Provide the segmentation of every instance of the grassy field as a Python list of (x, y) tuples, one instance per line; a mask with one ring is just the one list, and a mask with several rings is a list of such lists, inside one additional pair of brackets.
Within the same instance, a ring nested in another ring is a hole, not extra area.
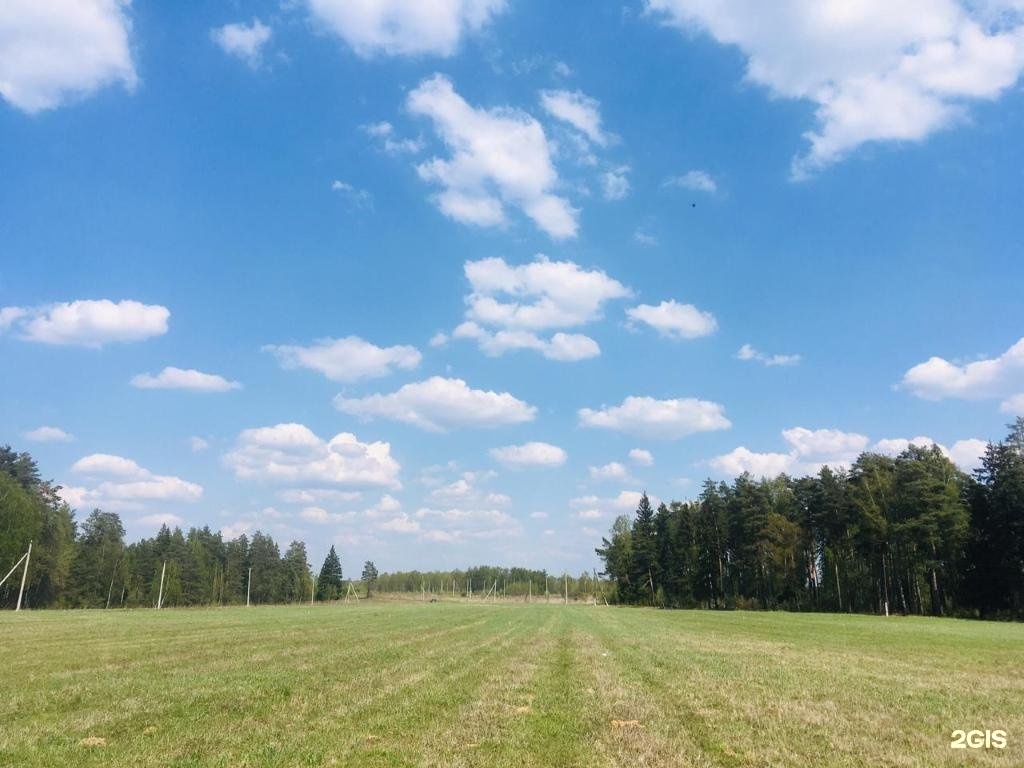
[[(353, 605), (148, 611), (34, 612), (0, 614), (0, 766), (16, 766), (725, 766), (867, 766), (1024, 765), (1024, 626), (947, 620), (755, 613), (721, 613), (576, 606), (386, 603)], [(956, 729), (1005, 729), (1009, 745), (1003, 750), (950, 750), (951, 732)]]

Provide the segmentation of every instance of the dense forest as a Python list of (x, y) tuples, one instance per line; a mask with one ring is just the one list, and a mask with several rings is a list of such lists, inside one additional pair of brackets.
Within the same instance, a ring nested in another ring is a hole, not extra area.
[[(205, 527), (183, 531), (162, 526), (156, 536), (126, 545), (123, 525), (118, 514), (95, 509), (79, 523), (71, 509), (60, 499), (57, 485), (42, 480), (32, 456), (3, 447), (0, 453), (0, 568), (4, 572), (22, 556), (31, 540), (33, 546), (24, 603), (28, 607), (124, 607), (156, 605), (163, 577), (163, 606), (173, 606), (289, 602), (307, 600), (315, 595), (324, 601), (342, 596), (345, 588), (340, 560), (332, 547), (316, 579), (310, 569), (305, 543), (295, 540), (282, 552), (271, 536), (261, 532), (225, 541), (220, 533)], [(0, 588), (0, 606), (9, 607), (16, 603), (21, 580), (14, 576)], [(372, 578), (377, 573), (372, 563), (366, 563), (363, 575)]]
[(697, 501), (662, 504), (655, 510), (645, 494), (632, 520), (620, 516), (597, 552), (615, 586), (614, 599), (621, 603), (675, 607), (750, 608), (1024, 618), (1024, 419), (1018, 419), (1003, 442), (988, 445), (981, 466), (972, 476), (963, 473), (936, 447), (911, 446), (895, 458), (869, 453), (862, 454), (846, 472), (823, 467), (815, 477), (759, 479), (741, 475), (731, 485), (707, 480)]
[[(179, 606), (290, 602), (341, 599), (354, 583), (363, 596), (378, 592), (590, 600), (671, 607), (748, 608), (1024, 618), (1024, 419), (1018, 419), (1005, 440), (988, 446), (980, 468), (972, 476), (962, 472), (936, 447), (912, 446), (895, 458), (865, 452), (847, 471), (823, 467), (815, 477), (758, 479), (743, 474), (731, 484), (707, 480), (697, 501), (652, 505), (645, 494), (633, 518), (619, 517), (597, 553), (605, 565), (603, 574), (557, 575), (541, 570), (481, 566), (463, 570), (379, 573), (372, 562), (365, 563), (358, 579), (347, 582), (333, 546), (318, 572), (312, 572), (304, 542), (292, 541), (283, 552), (270, 535), (260, 532), (227, 540), (207, 527), (183, 530), (163, 526), (154, 537), (127, 544), (119, 515), (95, 509), (81, 522), (60, 498), (57, 485), (43, 480), (31, 455), (0, 447), (0, 577), (34, 542), (24, 601), (25, 607), (154, 607), (163, 581), (163, 606)], [(15, 575), (0, 588), (0, 607), (14, 606), (21, 580)]]

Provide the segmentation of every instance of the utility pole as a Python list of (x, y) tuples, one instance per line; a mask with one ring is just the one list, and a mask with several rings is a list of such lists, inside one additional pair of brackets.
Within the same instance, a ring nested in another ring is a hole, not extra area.
[(27, 553), (25, 559), (24, 567), (18, 599), (16, 609), (16, 611), (20, 611), (22, 603), (24, 589), (26, 583), (28, 570), (32, 547), (32, 542), (30, 541)]
[(247, 592), (247, 599), (246, 606), (250, 607), (251, 580), (252, 571), (252, 567), (249, 567), (248, 571)]
[(162, 608), (162, 598), (164, 585), (166, 566), (166, 560), (164, 560), (162, 568), (157, 608), (158, 610)]
[(118, 559), (115, 563), (111, 578), (110, 585), (108, 589), (108, 595), (105, 608), (109, 609), (111, 600), (112, 590), (113, 583), (115, 578), (120, 559)]

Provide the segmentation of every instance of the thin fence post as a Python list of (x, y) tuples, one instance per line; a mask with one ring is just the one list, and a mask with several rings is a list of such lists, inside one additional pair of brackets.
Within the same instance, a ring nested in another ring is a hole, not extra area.
[(252, 571), (252, 567), (249, 567), (248, 571), (247, 592), (247, 599), (246, 606), (250, 607), (251, 580)]

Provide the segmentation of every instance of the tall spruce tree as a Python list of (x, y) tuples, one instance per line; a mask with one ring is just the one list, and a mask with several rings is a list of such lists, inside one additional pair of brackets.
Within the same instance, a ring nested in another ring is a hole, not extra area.
[(341, 596), (343, 585), (343, 576), (341, 563), (334, 546), (332, 544), (320, 571), (316, 588), (316, 592), (318, 600), (334, 600)]
[(658, 551), (654, 518), (655, 512), (645, 491), (638, 504), (633, 524), (631, 559), (629, 570), (631, 585), (634, 591), (634, 600), (651, 603), (655, 601), (658, 581), (656, 572)]

